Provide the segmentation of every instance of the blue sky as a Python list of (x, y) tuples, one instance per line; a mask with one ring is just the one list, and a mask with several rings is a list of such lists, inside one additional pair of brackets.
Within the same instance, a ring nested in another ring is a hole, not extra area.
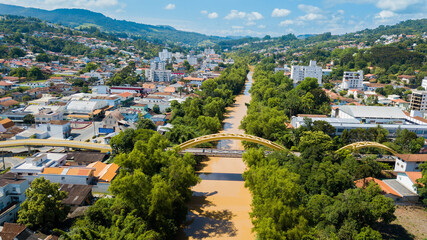
[(244, 0), (218, 0), (212, 1), (204, 0), (0, 0), (0, 3), (11, 4), (28, 7), (35, 7), (44, 9), (67, 8), (83, 8), (102, 13), (110, 17), (154, 25), (169, 25), (181, 30), (198, 32), (210, 35), (229, 36), (262, 36), (266, 35), (277, 36), (290, 33), (298, 34), (331, 32), (335, 34), (340, 34), (378, 26), (382, 24), (393, 24), (406, 19), (414, 19), (427, 18), (427, 0), (320, 0), (316, 1), (300, 0), (266, 0), (262, 1)]

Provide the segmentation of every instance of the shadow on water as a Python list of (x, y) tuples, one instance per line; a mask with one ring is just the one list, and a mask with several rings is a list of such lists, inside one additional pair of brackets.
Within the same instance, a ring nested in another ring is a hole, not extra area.
[(216, 205), (207, 199), (207, 197), (217, 194), (219, 192), (215, 191), (213, 192), (193, 192), (193, 196), (191, 202), (186, 222), (184, 224), (187, 228), (183, 231), (178, 234), (177, 239), (189, 239), (190, 236), (193, 239), (201, 239), (209, 237), (231, 237), (236, 236), (237, 229), (231, 221), (234, 216), (230, 210), (208, 210), (206, 211), (202, 209)]
[(231, 173), (209, 173), (205, 172), (203, 173), (202, 173), (198, 176), (203, 180), (214, 180), (231, 181), (244, 181), (242, 175), (243, 174)]

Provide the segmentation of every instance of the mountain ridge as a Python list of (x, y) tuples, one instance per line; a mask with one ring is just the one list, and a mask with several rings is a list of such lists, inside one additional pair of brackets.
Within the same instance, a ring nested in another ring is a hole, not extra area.
[(178, 30), (170, 26), (160, 25), (152, 25), (124, 20), (119, 20), (108, 17), (101, 13), (96, 12), (84, 9), (72, 8), (64, 8), (51, 10), (47, 10), (35, 8), (29, 8), (6, 4), (0, 4), (0, 15), (13, 15), (38, 18), (42, 20), (75, 28), (82, 27), (89, 25), (98, 27), (103, 31), (113, 33), (126, 33), (130, 35), (139, 35), (146, 40), (156, 42), (161, 42), (165, 43), (170, 42), (179, 42), (185, 44), (204, 44), (211, 45), (221, 40), (225, 40), (230, 38), (214, 36), (210, 36), (199, 33)]

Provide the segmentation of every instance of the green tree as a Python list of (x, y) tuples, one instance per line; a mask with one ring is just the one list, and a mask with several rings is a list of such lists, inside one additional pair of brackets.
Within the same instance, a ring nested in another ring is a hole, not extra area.
[(44, 79), (44, 77), (42, 72), (39, 67), (34, 66), (32, 67), (28, 70), (27, 77), (30, 79), (35, 80), (39, 80)]
[(67, 197), (67, 193), (59, 190), (61, 184), (51, 182), (43, 177), (35, 179), (31, 184), (31, 187), (26, 190), (26, 200), (21, 205), (21, 207), (18, 213), (19, 219), (18, 217), (17, 223), (24, 224), (28, 227), (34, 230), (40, 230), (46, 233), (47, 232), (55, 227), (58, 227), (65, 219), (69, 211), (69, 207), (60, 202)]
[(159, 105), (155, 104), (154, 104), (153, 108), (153, 112), (159, 114), (161, 113)]
[(34, 115), (30, 114), (28, 114), (24, 116), (23, 121), (25, 124), (33, 124), (35, 123), (35, 119)]
[(41, 53), (36, 56), (36, 61), (39, 62), (50, 62), (50, 60), (49, 56), (45, 53)]
[(137, 125), (137, 129), (145, 129), (156, 130), (157, 128), (153, 121), (149, 119), (146, 119), (142, 117), (140, 117), (138, 121), (136, 127)]

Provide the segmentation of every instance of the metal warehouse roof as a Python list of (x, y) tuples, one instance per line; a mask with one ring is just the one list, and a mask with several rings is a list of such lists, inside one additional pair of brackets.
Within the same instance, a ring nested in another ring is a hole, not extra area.
[(344, 112), (356, 118), (375, 118), (396, 119), (405, 119), (406, 117), (402, 110), (396, 107), (371, 106), (361, 106), (347, 105), (345, 106), (339, 106), (339, 110)]

